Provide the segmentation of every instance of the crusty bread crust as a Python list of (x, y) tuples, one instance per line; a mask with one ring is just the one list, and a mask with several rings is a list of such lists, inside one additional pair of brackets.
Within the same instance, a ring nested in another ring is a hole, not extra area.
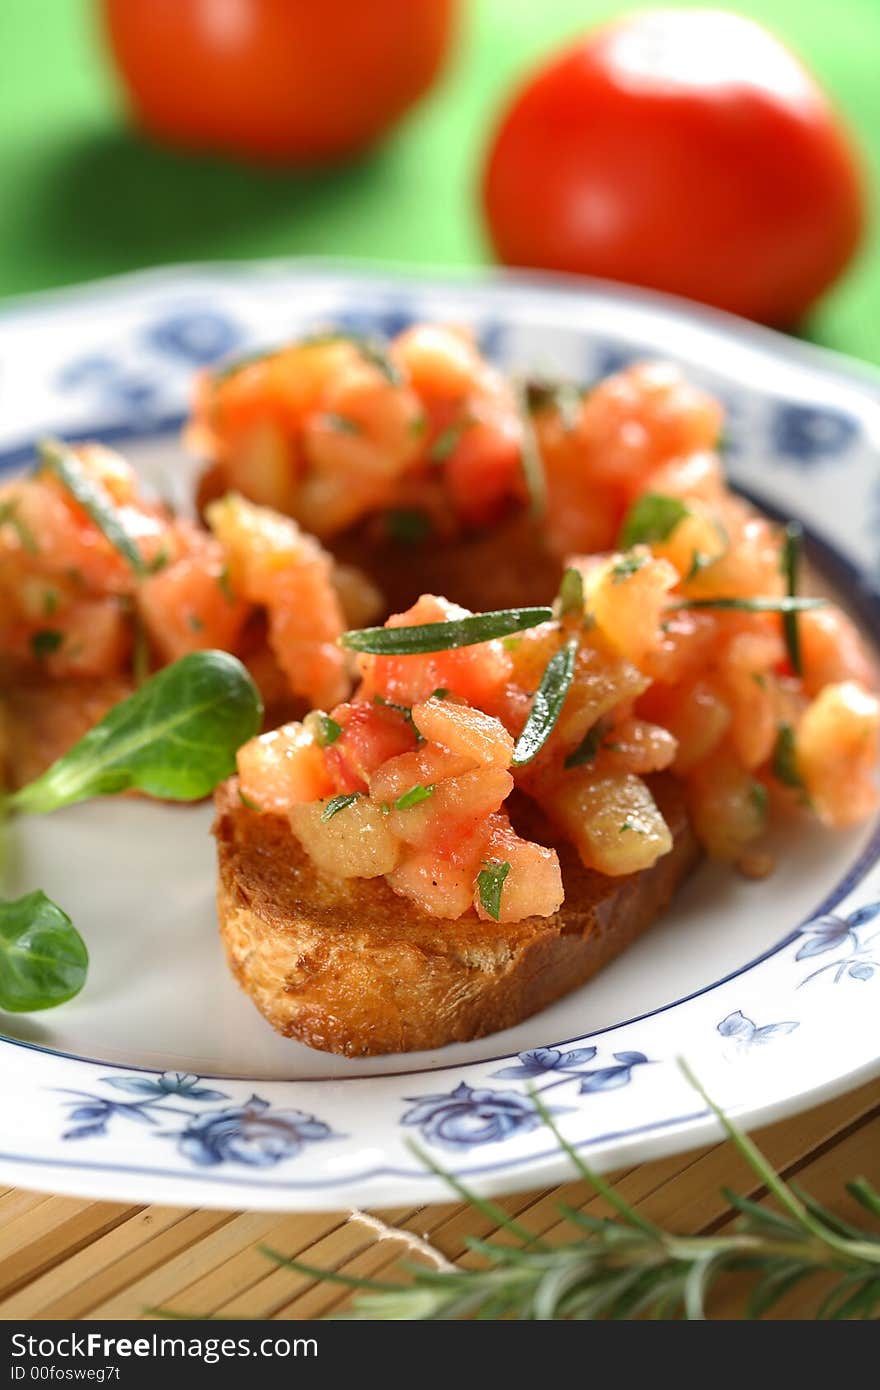
[(454, 540), (428, 539), (420, 543), (406, 544), (378, 538), (368, 524), (324, 542), (337, 559), (364, 570), (384, 595), (386, 611), (405, 612), (424, 592), (452, 596), (456, 602), (476, 612), (552, 602), (564, 569), (560, 561), (548, 551), (541, 528), (524, 509), (487, 530), (464, 535)]
[[(674, 848), (649, 871), (614, 880), (584, 868), (568, 843), (558, 844), (566, 895), (562, 909), (551, 917), (497, 924), (482, 921), (472, 912), (454, 922), (430, 917), (393, 892), (383, 879), (326, 880), (319, 876), (282, 816), (262, 815), (243, 806), (233, 778), (215, 793), (219, 864), (218, 907), (221, 934), (230, 967), (260, 1011), (278, 1032), (321, 1050), (354, 1056), (432, 1049), (513, 1026), (590, 978), (650, 926), (699, 857), (679, 789), (671, 778), (657, 778), (654, 790), (673, 832)], [(515, 818), (523, 832), (551, 844), (553, 836), (532, 805)]]

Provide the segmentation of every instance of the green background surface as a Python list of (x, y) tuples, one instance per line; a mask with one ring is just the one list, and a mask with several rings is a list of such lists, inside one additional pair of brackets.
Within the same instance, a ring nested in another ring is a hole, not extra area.
[[(488, 260), (475, 193), (485, 143), (504, 94), (540, 56), (598, 20), (632, 7), (601, 0), (463, 0), (459, 37), (445, 73), (435, 89), (381, 148), (355, 166), (309, 175), (272, 172), (172, 153), (150, 145), (129, 129), (91, 0), (0, 0), (0, 296), (53, 286), (149, 265), (204, 258), (320, 254), (440, 266), (473, 264)], [(880, 361), (880, 238), (877, 230), (880, 177), (880, 0), (754, 0), (729, 7), (761, 19), (795, 48), (828, 88), (860, 137), (875, 207), (875, 222), (857, 263), (815, 312), (805, 330), (813, 339), (869, 360)]]

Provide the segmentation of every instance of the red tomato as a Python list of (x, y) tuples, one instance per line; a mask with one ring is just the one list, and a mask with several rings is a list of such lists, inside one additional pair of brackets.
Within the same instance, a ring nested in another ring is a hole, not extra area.
[(595, 31), (539, 71), (515, 98), (494, 139), (484, 177), (485, 209), (496, 252), (507, 263), (603, 276), (685, 295), (764, 322), (782, 325), (794, 322), (845, 267), (857, 244), (863, 224), (863, 197), (854, 153), (837, 118), (812, 78), (784, 46), (751, 20), (719, 11), (668, 10), (633, 15)]
[(191, 148), (213, 149), (266, 161), (316, 163), (343, 158), (371, 144), (429, 87), (445, 55), (454, 11), (453, 0), (248, 0), (103, 0), (110, 42), (142, 125), (161, 140)]

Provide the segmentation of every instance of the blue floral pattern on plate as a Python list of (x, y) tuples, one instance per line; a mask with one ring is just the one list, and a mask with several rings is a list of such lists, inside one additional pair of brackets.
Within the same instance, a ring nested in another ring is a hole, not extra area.
[(807, 984), (830, 971), (834, 971), (833, 980), (835, 984), (846, 978), (864, 983), (880, 975), (880, 928), (868, 934), (861, 930), (880, 917), (880, 901), (856, 908), (846, 916), (828, 914), (814, 919), (801, 928), (801, 936), (806, 937), (795, 956), (796, 961), (808, 959), (841, 948), (843, 953), (805, 976), (799, 987)]
[[(484, 1087), (474, 1090), (463, 1081), (450, 1092), (406, 1098), (413, 1107), (402, 1116), (402, 1125), (419, 1127), (425, 1140), (448, 1147), (465, 1148), (502, 1141), (535, 1128), (541, 1124), (541, 1117), (532, 1097), (576, 1081), (578, 1094), (614, 1090), (629, 1084), (634, 1067), (649, 1063), (649, 1059), (641, 1052), (613, 1053), (613, 1064), (584, 1072), (583, 1068), (597, 1056), (597, 1047), (563, 1050), (555, 1048), (532, 1049), (518, 1054), (517, 1062), (492, 1073), (494, 1078), (530, 1083), (538, 1076), (550, 1077), (549, 1083), (524, 1096), (517, 1092)], [(570, 1107), (546, 1107), (552, 1115), (565, 1113)]]
[(757, 1026), (753, 1020), (738, 1010), (724, 1017), (717, 1025), (717, 1031), (723, 1038), (733, 1040), (736, 1045), (744, 1050), (763, 1045), (791, 1033), (799, 1027), (799, 1022), (790, 1020)]
[(135, 1098), (124, 1101), (87, 1092), (70, 1092), (68, 1120), (74, 1123), (61, 1136), (66, 1140), (84, 1140), (106, 1136), (110, 1122), (117, 1118), (153, 1127), (170, 1115), (182, 1115), (186, 1122), (178, 1128), (154, 1130), (161, 1138), (174, 1137), (181, 1154), (198, 1166), (212, 1167), (231, 1162), (252, 1167), (269, 1167), (298, 1154), (305, 1144), (337, 1137), (326, 1123), (303, 1111), (273, 1108), (269, 1102), (254, 1094), (243, 1103), (201, 1113), (167, 1103), (173, 1098), (203, 1106), (230, 1099), (228, 1093), (203, 1085), (195, 1074), (166, 1072), (158, 1075), (140, 1074), (100, 1077), (98, 1081)]

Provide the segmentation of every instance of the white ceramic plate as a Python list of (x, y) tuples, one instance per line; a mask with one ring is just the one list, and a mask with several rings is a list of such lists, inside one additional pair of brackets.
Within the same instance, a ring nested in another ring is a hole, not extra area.
[[(628, 1163), (705, 1142), (718, 1135), (715, 1122), (676, 1064), (685, 1055), (713, 1096), (745, 1125), (771, 1120), (854, 1085), (880, 1070), (880, 825), (840, 835), (802, 830), (795, 844), (780, 836), (780, 870), (758, 885), (706, 865), (678, 896), (665, 919), (602, 976), (514, 1030), (430, 1054), (346, 1062), (276, 1037), (227, 975), (216, 939), (210, 811), (124, 801), (90, 805), (15, 825), (10, 896), (40, 885), (67, 909), (88, 941), (94, 966), (84, 994), (55, 1013), (5, 1019), (0, 1048), (0, 1181), (112, 1199), (281, 1209), (428, 1201), (448, 1194), (408, 1147), (410, 1140), (483, 1193), (555, 1183), (569, 1171), (535, 1112), (529, 1089), (539, 1088), (567, 1137), (599, 1167)], [(390, 332), (418, 317), (471, 321), (490, 352), (504, 364), (592, 379), (637, 356), (670, 356), (723, 398), (729, 411), (730, 465), (735, 480), (772, 511), (802, 518), (812, 537), (812, 559), (873, 638), (877, 639), (880, 407), (877, 377), (790, 340), (655, 296), (516, 278), (424, 282), (299, 263), (165, 270), (20, 302), (0, 313), (0, 468), (19, 466), (40, 433), (118, 440), (151, 481), (179, 500), (188, 494), (190, 474), (176, 437), (194, 368), (230, 352), (331, 323)]]

